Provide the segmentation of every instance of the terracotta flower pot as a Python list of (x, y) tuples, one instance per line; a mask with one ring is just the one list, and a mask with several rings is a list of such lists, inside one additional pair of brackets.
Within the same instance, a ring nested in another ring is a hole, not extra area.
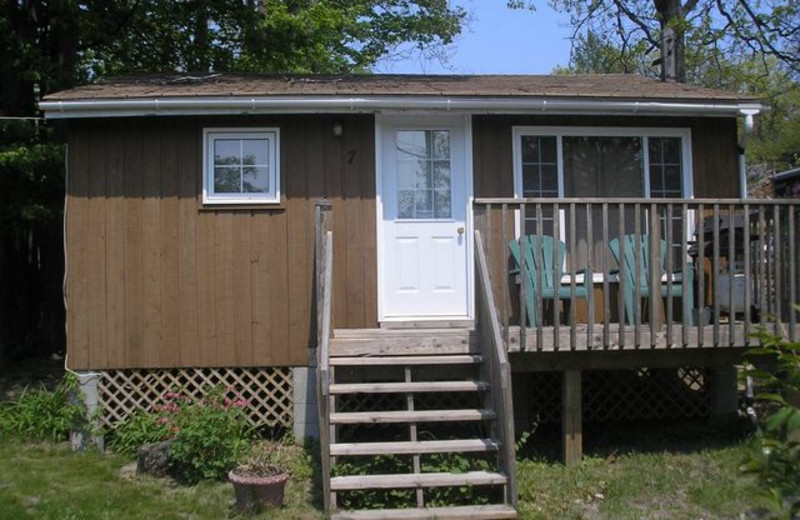
[(288, 472), (282, 471), (274, 475), (262, 477), (237, 474), (237, 468), (229, 472), (228, 477), (234, 488), (237, 509), (248, 512), (253, 512), (265, 507), (280, 507), (283, 503), (285, 486), (289, 476)]

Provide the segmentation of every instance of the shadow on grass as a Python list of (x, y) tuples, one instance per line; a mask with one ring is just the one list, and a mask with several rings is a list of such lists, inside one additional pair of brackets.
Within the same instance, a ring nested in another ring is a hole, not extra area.
[(322, 477), (320, 446), (319, 440), (314, 438), (306, 438), (303, 447), (304, 454), (310, 462), (312, 469), (311, 503), (313, 507), (320, 511), (324, 511), (324, 507)]
[[(612, 456), (636, 453), (658, 453), (667, 451), (678, 454), (687, 454), (736, 445), (747, 439), (752, 433), (752, 427), (747, 419), (718, 420), (702, 419), (685, 419), (664, 421), (620, 421), (596, 423), (584, 423), (583, 428), (584, 456), (603, 458)], [(518, 459), (532, 459), (550, 463), (556, 463), (562, 460), (561, 430), (560, 425), (548, 425), (538, 427), (518, 450)]]

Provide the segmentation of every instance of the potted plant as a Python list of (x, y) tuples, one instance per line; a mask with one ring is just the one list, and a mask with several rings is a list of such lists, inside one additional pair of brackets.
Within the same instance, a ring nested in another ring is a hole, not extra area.
[(260, 445), (254, 449), (247, 460), (230, 471), (228, 475), (229, 481), (233, 484), (237, 508), (246, 512), (256, 512), (263, 508), (280, 507), (283, 503), (285, 486), (290, 474), (282, 467), (274, 462), (278, 458), (269, 450)]

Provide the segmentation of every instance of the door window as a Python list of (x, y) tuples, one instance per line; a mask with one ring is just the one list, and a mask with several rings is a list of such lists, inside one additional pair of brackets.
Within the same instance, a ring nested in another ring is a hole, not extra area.
[(398, 218), (403, 219), (451, 219), (451, 177), (450, 136), (448, 130), (401, 130), (396, 132), (397, 190)]

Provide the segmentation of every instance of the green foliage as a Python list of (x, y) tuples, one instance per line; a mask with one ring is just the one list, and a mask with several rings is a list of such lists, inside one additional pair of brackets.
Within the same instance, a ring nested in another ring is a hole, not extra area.
[(745, 471), (756, 475), (764, 494), (771, 499), (775, 512), (782, 518), (793, 518), (800, 513), (800, 407), (800, 343), (789, 342), (783, 337), (762, 331), (757, 335), (763, 346), (747, 353), (751, 363), (745, 374), (751, 376), (762, 390), (755, 398), (765, 403), (766, 414), (762, 426), (753, 440), (751, 453), (744, 467)]
[(249, 444), (251, 433), (243, 408), (229, 404), (221, 394), (211, 395), (202, 401), (182, 407), (175, 418), (176, 434), (169, 454), (174, 462), (178, 478), (188, 483), (194, 483), (204, 480), (224, 479), (230, 469), (234, 467)]
[(161, 420), (159, 415), (140, 411), (114, 431), (109, 443), (116, 452), (128, 455), (134, 455), (140, 446), (157, 442), (171, 438), (172, 434), (170, 424)]
[(143, 444), (172, 440), (170, 455), (178, 479), (191, 484), (204, 480), (220, 480), (225, 478), (229, 470), (233, 468), (245, 452), (253, 435), (252, 427), (247, 422), (246, 407), (250, 404), (229, 389), (215, 388), (202, 399), (193, 400), (177, 392), (166, 392), (162, 397), (161, 401), (153, 404), (151, 410), (137, 414), (114, 433), (111, 444), (117, 451), (131, 455)]
[(14, 401), (0, 403), (0, 435), (14, 437), (28, 441), (44, 441), (59, 442), (68, 439), (70, 430), (84, 420), (85, 410), (83, 404), (75, 399), (77, 390), (75, 379), (68, 375), (52, 391), (43, 386), (37, 389), (25, 388)]

